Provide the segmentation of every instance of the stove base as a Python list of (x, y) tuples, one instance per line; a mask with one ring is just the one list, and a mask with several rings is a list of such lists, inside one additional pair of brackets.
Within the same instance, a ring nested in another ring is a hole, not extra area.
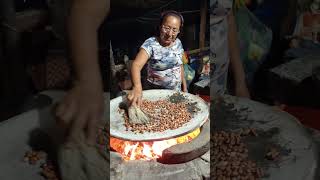
[(188, 162), (179, 164), (164, 164), (154, 161), (123, 161), (121, 157), (115, 152), (110, 152), (110, 157), (111, 161), (110, 166), (110, 179), (113, 180), (159, 180), (172, 179), (181, 180), (179, 179), (188, 180), (210, 180), (210, 150), (207, 153), (200, 157)]

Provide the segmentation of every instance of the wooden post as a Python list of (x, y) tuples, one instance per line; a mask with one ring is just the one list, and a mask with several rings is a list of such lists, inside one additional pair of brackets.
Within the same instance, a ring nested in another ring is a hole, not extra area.
[(206, 24), (207, 8), (207, 0), (201, 0), (200, 13), (200, 25), (199, 42), (199, 48), (202, 50), (205, 46), (205, 38)]

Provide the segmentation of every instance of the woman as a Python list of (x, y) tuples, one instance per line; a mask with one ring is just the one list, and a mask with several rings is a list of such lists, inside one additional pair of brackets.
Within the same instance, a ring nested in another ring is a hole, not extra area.
[(232, 12), (232, 0), (210, 0), (211, 15), (210, 16), (210, 50), (213, 57), (213, 61), (211, 69), (211, 85), (210, 89), (212, 98), (215, 95), (222, 95), (226, 93), (227, 89), (227, 78), (229, 67), (231, 68), (232, 73), (234, 81), (234, 91), (236, 96), (246, 97), (249, 98), (250, 96), (246, 83), (245, 75), (240, 55), (238, 43), (237, 33), (235, 19)]
[(134, 61), (133, 62), (131, 71), (133, 84), (133, 88), (128, 98), (132, 103), (132, 105), (136, 105), (140, 106), (142, 95), (141, 70), (148, 61), (148, 66), (147, 87), (144, 87), (144, 89), (169, 89), (187, 92), (187, 86), (186, 81), (184, 77), (184, 72), (182, 62), (182, 57), (184, 50), (182, 46), (181, 42), (177, 37), (180, 31), (183, 26), (184, 21), (182, 15), (175, 11), (167, 11), (161, 14), (159, 29), (159, 34), (146, 40), (142, 45)]

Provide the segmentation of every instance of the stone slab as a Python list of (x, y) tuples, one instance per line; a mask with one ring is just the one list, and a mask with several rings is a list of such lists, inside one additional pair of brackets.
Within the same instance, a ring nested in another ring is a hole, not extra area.
[(202, 159), (207, 162), (210, 162), (210, 149), (209, 151), (205, 153), (205, 154), (201, 156), (201, 160)]
[(159, 162), (163, 162), (172, 164), (177, 163), (187, 162), (197, 158), (208, 152), (208, 151), (210, 147), (210, 121), (208, 121), (202, 126), (201, 131), (201, 133), (195, 138), (191, 141), (186, 143), (178, 144), (169, 148), (168, 148), (163, 151), (162, 158), (158, 159)]
[(200, 158), (195, 159), (195, 160), (180, 164), (163, 164), (156, 161), (124, 161), (120, 162), (117, 160), (112, 160), (118, 158), (116, 154), (112, 153), (111, 156), (111, 165), (110, 163), (111, 171), (111, 175), (110, 179), (115, 180), (175, 180), (203, 180), (205, 176), (208, 178), (210, 170), (210, 164), (204, 161)]

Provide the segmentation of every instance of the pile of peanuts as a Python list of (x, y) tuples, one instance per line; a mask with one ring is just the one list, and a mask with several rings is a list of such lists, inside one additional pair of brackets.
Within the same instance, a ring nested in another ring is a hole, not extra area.
[(41, 175), (47, 180), (59, 180), (58, 176), (54, 167), (52, 164), (53, 163), (48, 162), (43, 164), (42, 163), (41, 168), (42, 170)]
[(263, 178), (263, 173), (262, 169), (258, 167), (256, 163), (248, 159), (248, 149), (245, 144), (241, 140), (241, 136), (243, 136), (250, 133), (254, 135), (254, 130), (247, 129), (239, 133), (229, 132), (222, 131), (214, 132), (212, 137), (213, 142), (211, 142), (211, 148), (213, 151), (211, 159), (213, 159), (213, 168), (211, 171), (211, 177), (214, 177), (214, 179), (221, 180), (227, 179), (229, 180), (233, 179), (246, 180), (254, 180)]
[(41, 169), (42, 169), (40, 173), (46, 180), (59, 180), (57, 173), (52, 163), (47, 160), (47, 154), (43, 151), (27, 151), (24, 156), (24, 162), (28, 163), (32, 165), (36, 165), (40, 160), (48, 161), (41, 165)]
[(24, 156), (24, 162), (26, 162), (32, 165), (34, 165), (40, 160), (45, 158), (46, 157), (46, 153), (42, 151), (27, 151)]
[(153, 101), (143, 100), (140, 107), (143, 112), (150, 117), (150, 122), (145, 124), (131, 124), (127, 115), (124, 112), (125, 125), (127, 129), (137, 133), (150, 132), (161, 132), (170, 129), (172, 130), (180, 127), (191, 120), (191, 115), (187, 108), (187, 103), (184, 102), (176, 103), (169, 102), (168, 100), (163, 100)]
[[(48, 159), (48, 158), (47, 154), (43, 151), (39, 151), (29, 150), (31, 151), (27, 151), (24, 156), (23, 161), (32, 165), (36, 165), (38, 162), (43, 161), (45, 162), (40, 165), (41, 170), (40, 174), (47, 180), (59, 180), (58, 173), (56, 172), (58, 172), (53, 164)], [(104, 148), (101, 150), (106, 150), (108, 147), (108, 143), (107, 138), (109, 137), (107, 133), (108, 133), (107, 126), (105, 126), (99, 128), (97, 138), (97, 145), (99, 145)]]

